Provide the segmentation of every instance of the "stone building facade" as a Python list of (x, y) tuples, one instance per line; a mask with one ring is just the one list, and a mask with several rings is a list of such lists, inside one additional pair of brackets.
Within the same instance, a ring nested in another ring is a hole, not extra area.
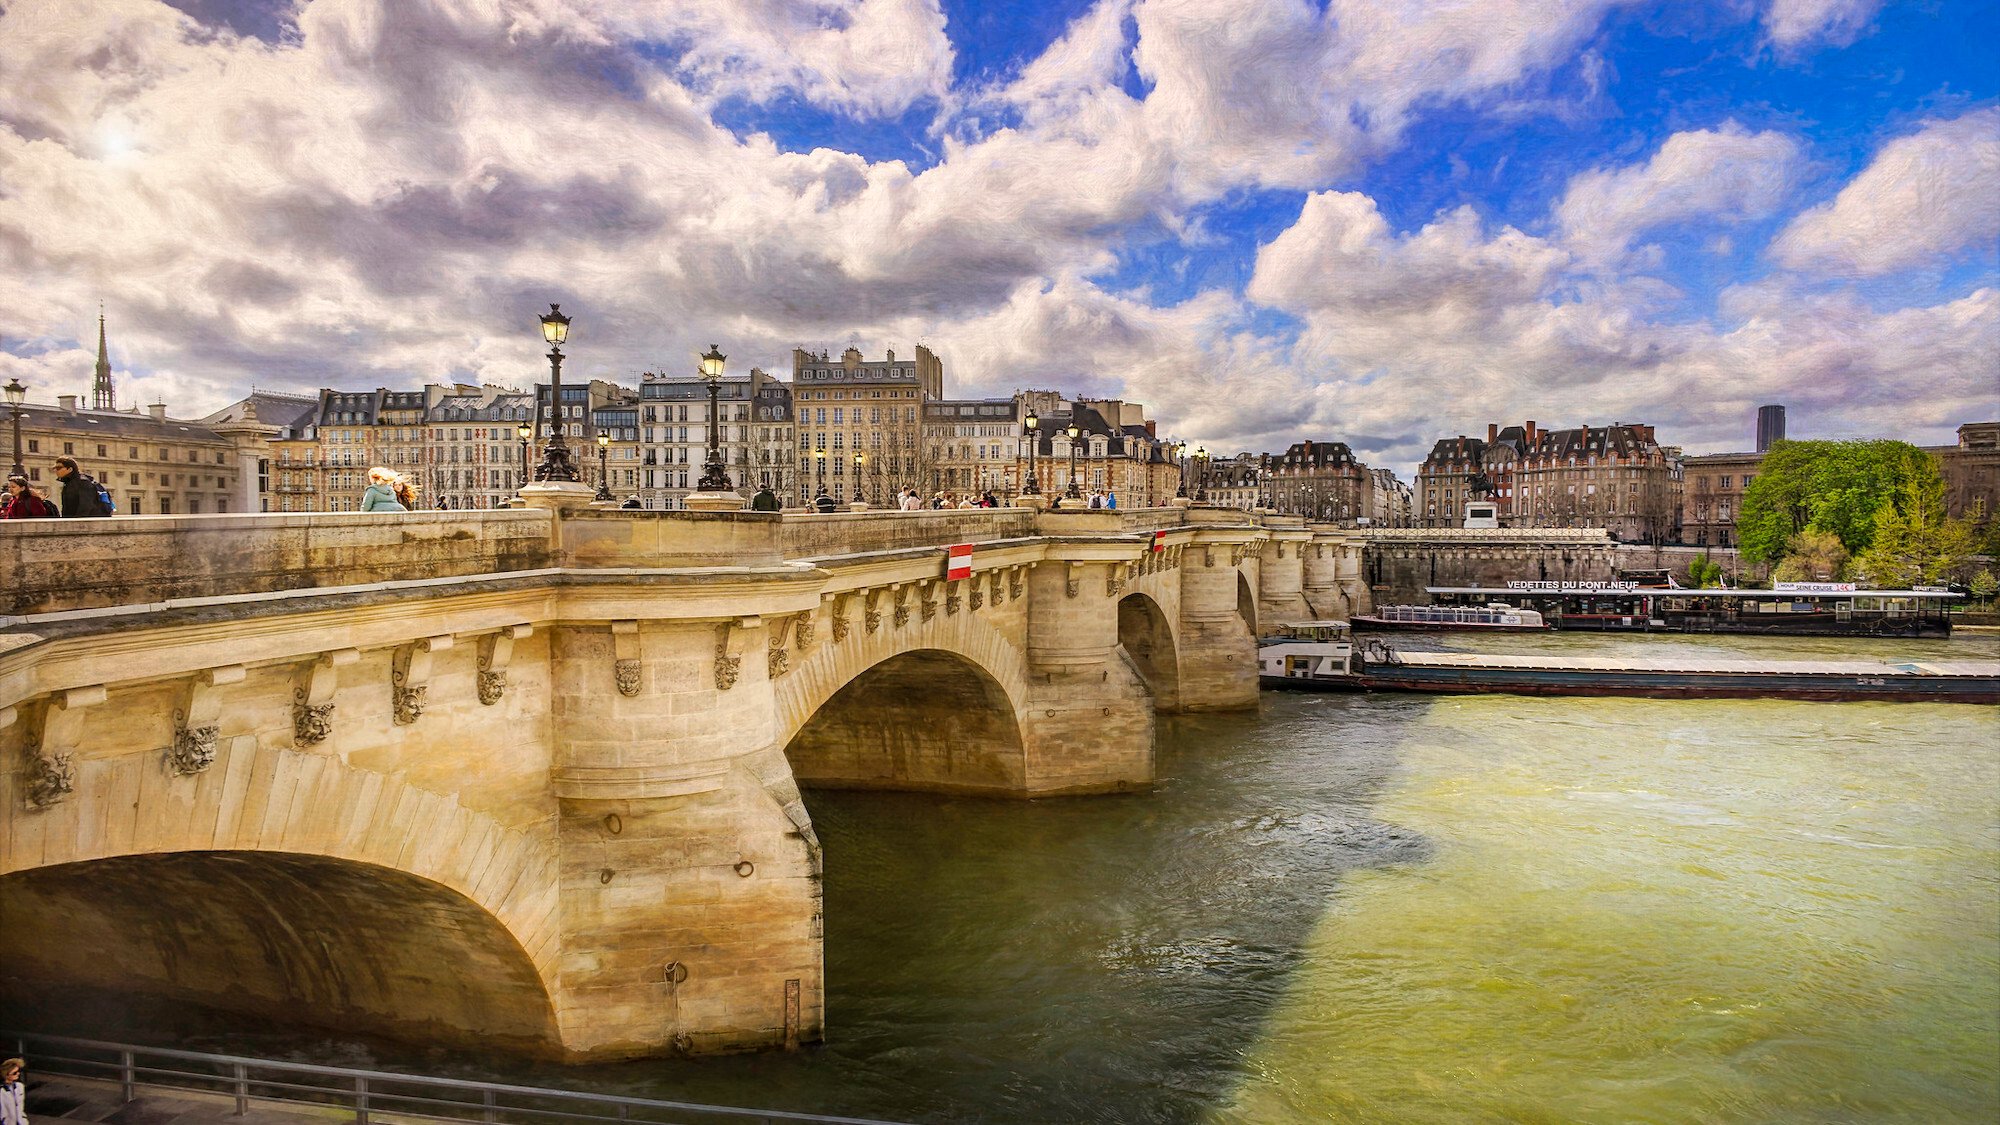
[(1462, 435), (1438, 441), (1420, 469), (1415, 492), (1420, 526), (1455, 527), (1462, 523), (1474, 473), (1485, 476), (1504, 526), (1517, 527), (1602, 527), (1626, 541), (1669, 542), (1674, 538), (1680, 514), (1679, 468), (1656, 439), (1653, 426), (1633, 423), (1546, 431), (1531, 420), (1519, 426), (1489, 425), (1485, 440)]
[(1929, 448), (1939, 462), (1945, 485), (1947, 514), (1952, 517), (1966, 519), (1982, 527), (2000, 515), (2000, 422), (1966, 423), (1958, 427), (1956, 445)]
[[(916, 487), (923, 496), (945, 490), (978, 495), (991, 490), (1000, 499), (1017, 494), (1025, 479), (1027, 440), (1023, 432), (1021, 403), (1013, 398), (971, 400), (940, 400), (923, 403), (923, 463), (927, 472), (914, 479), (891, 479), (886, 495), (892, 496), (898, 487)], [(872, 500), (886, 505), (882, 473), (874, 472)]]
[[(74, 456), (81, 471), (102, 483), (112, 495), (118, 515), (230, 514), (261, 511), (261, 484), (269, 470), (265, 436), (273, 429), (252, 418), (211, 425), (169, 417), (165, 404), (150, 404), (144, 411), (86, 408), (76, 395), (58, 395), (54, 404), (25, 402), (20, 409), (21, 463), (31, 483), (58, 501), (61, 489), (52, 472), (55, 456)], [(11, 447), (11, 421), (5, 437)]]
[[(671, 377), (651, 372), (643, 374), (638, 394), (637, 493), (644, 507), (661, 511), (682, 508), (687, 494), (697, 491), (708, 449), (708, 383), (699, 377)], [(790, 401), (775, 378), (754, 367), (746, 377), (721, 379), (717, 390), (718, 450), (735, 491), (749, 498), (769, 475), (781, 475), (786, 466), (768, 464), (776, 444), (790, 442), (789, 419), (769, 415), (788, 413)]]
[(1367, 467), (1359, 462), (1344, 442), (1307, 441), (1292, 444), (1284, 453), (1266, 455), (1262, 460), (1266, 478), (1265, 501), (1281, 514), (1298, 515), (1317, 521), (1349, 522), (1366, 512), (1366, 494), (1372, 484)]
[(1681, 458), (1683, 478), (1680, 541), (1694, 546), (1733, 547), (1738, 545), (1737, 521), (1741, 514), (1743, 495), (1757, 474), (1765, 455), (1760, 452), (1733, 452), (1687, 456)]
[[(924, 472), (924, 420), (922, 403), (943, 399), (943, 365), (937, 356), (921, 344), (911, 359), (899, 360), (891, 349), (882, 360), (865, 360), (859, 350), (849, 347), (836, 361), (826, 352), (793, 351), (792, 399), (798, 465), (804, 478), (809, 466), (813, 492), (822, 487), (837, 501), (846, 502), (859, 495), (878, 470), (885, 480), (917, 482)], [(860, 454), (863, 476), (858, 482), (853, 469)]]

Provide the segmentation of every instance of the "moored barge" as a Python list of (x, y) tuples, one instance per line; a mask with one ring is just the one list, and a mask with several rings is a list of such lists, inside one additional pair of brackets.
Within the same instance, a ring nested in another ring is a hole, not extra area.
[(1358, 630), (1408, 631), (1540, 632), (1550, 628), (1538, 610), (1503, 604), (1492, 604), (1483, 606), (1441, 605), (1393, 605), (1380, 607), (1372, 614), (1356, 615), (1351, 618), (1351, 625)]
[(2000, 662), (1946, 662), (1788, 661), (1705, 658), (1640, 660), (1550, 656), (1383, 652), (1379, 650), (1363, 660), (1359, 677), (1367, 690), (1424, 692), (1676, 698), (1777, 698), (1824, 701), (1862, 701), (2000, 703)]
[(1950, 606), (1963, 596), (1945, 589), (1863, 590), (1850, 583), (1778, 583), (1768, 589), (1691, 589), (1647, 587), (1631, 581), (1517, 581), (1498, 587), (1427, 586), (1426, 590), (1438, 607), (1491, 610), (1495, 605), (1537, 611), (1556, 631), (1713, 633), (1930, 638), (1947, 638), (1951, 630)]
[(1355, 646), (1343, 622), (1307, 622), (1283, 627), (1289, 636), (1259, 645), (1260, 685), (1268, 689), (1316, 691), (1381, 691), (1677, 698), (1777, 698), (1823, 701), (1859, 701), (2000, 703), (2000, 662), (1905, 661), (1901, 662), (1768, 660), (1701, 656), (1645, 659), (1455, 653), (1402, 652), (1377, 639)]

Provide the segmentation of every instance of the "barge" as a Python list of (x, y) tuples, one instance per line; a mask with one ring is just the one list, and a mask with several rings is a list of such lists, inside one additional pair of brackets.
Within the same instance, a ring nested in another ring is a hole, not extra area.
[(1590, 657), (1401, 652), (1376, 639), (1357, 647), (1341, 622), (1306, 622), (1284, 627), (1289, 636), (1259, 645), (1260, 686), (1267, 689), (1323, 692), (1370, 691), (1688, 698), (1774, 698), (1825, 701), (2000, 703), (2000, 662), (1944, 662), (1798, 661), (1708, 657), (1620, 659)]

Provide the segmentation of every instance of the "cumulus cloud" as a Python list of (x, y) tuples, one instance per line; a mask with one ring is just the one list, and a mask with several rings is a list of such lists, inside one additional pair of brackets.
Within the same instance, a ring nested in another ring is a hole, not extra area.
[(1932, 264), (1968, 250), (1991, 262), (2000, 233), (2000, 108), (1987, 108), (1951, 120), (1927, 122), (1917, 133), (1893, 140), (1829, 202), (1798, 215), (1773, 242), (1770, 252), (1777, 261), (1796, 270), (1819, 270), (1850, 277), (1876, 276)]
[(1572, 178), (1553, 215), (1562, 240), (1582, 257), (1595, 263), (1614, 264), (1623, 258), (1634, 239), (1652, 228), (1693, 220), (1715, 223), (1736, 223), (1770, 216), (1789, 202), (1806, 159), (1796, 141), (1773, 130), (1753, 133), (1732, 121), (1716, 129), (1675, 133), (1644, 164), (1585, 172)]
[[(1604, 277), (1556, 243), (1485, 222), (1467, 207), (1442, 213), (1417, 231), (1399, 235), (1388, 226), (1374, 200), (1355, 193), (1321, 193), (1309, 198), (1296, 223), (1260, 248), (1248, 299), (1298, 315), (1304, 323), (1287, 366), (1316, 374), (1311, 418), (1338, 419), (1339, 432), (1415, 435), (1367, 453), (1402, 467), (1421, 459), (1433, 436), (1478, 430), (1483, 422), (1535, 418), (1546, 426), (1631, 421), (1659, 424), (1664, 440), (1700, 449), (1739, 448), (1755, 405), (1778, 400), (1843, 433), (1899, 432), (1897, 427), (1943, 427), (1990, 414), (1995, 405), (1993, 357), (2000, 348), (2000, 291), (1988, 288), (1933, 306), (1878, 311), (1851, 294), (1801, 291), (1778, 280), (1729, 293), (1714, 321), (1655, 315), (1656, 293), (1643, 279)], [(1911, 404), (1911, 386), (1925, 387), (1922, 405)]]
[(1763, 18), (1768, 40), (1781, 51), (1790, 52), (1814, 45), (1845, 46), (1855, 41), (1867, 29), (1882, 0), (1771, 0)]
[(634, 40), (656, 42), (678, 53), (675, 72), (695, 89), (712, 98), (739, 97), (762, 104), (790, 92), (815, 105), (863, 116), (894, 116), (925, 97), (943, 98), (948, 91), (954, 55), (938, 0), (708, 0), (641, 6), (618, 0), (582, 0), (579, 11), (588, 27), (607, 42)]
[[(1304, 437), (1351, 437), (1369, 457), (1407, 469), (1435, 433), (1531, 411), (1544, 422), (1652, 418), (1702, 441), (1704, 410), (1788, 393), (1871, 399), (1874, 378), (1935, 383), (1941, 403), (1977, 402), (1977, 344), (1993, 335), (1995, 288), (1881, 313), (1808, 278), (1742, 285), (1706, 320), (1647, 278), (1646, 233), (1675, 222), (1743, 223), (1789, 205), (1803, 159), (1798, 141), (1729, 124), (1673, 136), (1643, 162), (1584, 171), (1545, 218), (1509, 226), (1457, 205), (1400, 230), (1369, 195), (1341, 189), (1436, 106), (1540, 105), (1539, 77), (1595, 59), (1592, 37), (1613, 0), (1510, 0), (1446, 5), (1408, 0), (1104, 0), (995, 89), (952, 90), (949, 30), (934, 0), (764, 0), (641, 6), (602, 0), (313, 0), (282, 35), (247, 38), (153, 0), (9, 0), (0, 18), (0, 365), (47, 394), (87, 390), (96, 302), (105, 300), (125, 386), (195, 413), (247, 387), (404, 386), (459, 377), (523, 385), (545, 376), (533, 317), (552, 300), (577, 317), (569, 373), (632, 382), (641, 369), (681, 370), (713, 338), (740, 363), (782, 368), (792, 344), (879, 350), (923, 338), (945, 355), (953, 391), (996, 394), (1031, 384), (1143, 400), (1168, 429), (1222, 448), (1279, 446)], [(1094, 285), (1138, 239), (1199, 230), (1199, 216), (1259, 187), (1305, 194), (1298, 220), (1259, 249), (1245, 294), (1211, 288), (1167, 303)], [(941, 160), (921, 170), (828, 147), (798, 153), (715, 124), (719, 101), (795, 99), (856, 119), (939, 101)], [(1771, 253), (1797, 270), (1843, 268), (1916, 245), (1881, 210), (1888, 248), (1841, 244), (1849, 193), (1799, 220)], [(1920, 198), (1952, 247), (1988, 231), (1972, 202)]]

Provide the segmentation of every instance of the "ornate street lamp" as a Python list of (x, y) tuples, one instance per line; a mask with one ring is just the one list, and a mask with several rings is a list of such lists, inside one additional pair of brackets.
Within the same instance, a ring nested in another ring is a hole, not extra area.
[(534, 472), (537, 482), (578, 482), (580, 473), (572, 461), (564, 430), (560, 375), (560, 367), (563, 356), (559, 348), (566, 340), (571, 320), (560, 312), (558, 305), (551, 303), (550, 312), (540, 317), (544, 338), (551, 347), (548, 357), (551, 363), (551, 415), (554, 420), (550, 441), (544, 449), (542, 459)]
[(1184, 499), (1188, 497), (1187, 484), (1187, 444), (1183, 441), (1174, 444), (1173, 453), (1178, 471), (1177, 475), (1178, 479), (1175, 497)]
[(1078, 486), (1077, 469), (1078, 446), (1082, 431), (1079, 425), (1073, 421), (1064, 431), (1069, 440), (1070, 467), (1069, 482), (1064, 494), (1066, 498), (1081, 499), (1081, 494)]
[(1195, 498), (1195, 503), (1206, 503), (1208, 499), (1206, 487), (1209, 460), (1209, 456), (1204, 446), (1197, 446), (1194, 454), (1197, 482), (1197, 492)]
[(521, 452), (520, 459), (520, 480), (524, 485), (528, 479), (529, 473), (529, 447), (533, 432), (532, 426), (526, 422), (521, 422), (515, 430), (520, 443)]
[(817, 495), (825, 495), (825, 479), (827, 451), (822, 448), (813, 450), (813, 455), (816, 465)]
[(607, 460), (611, 437), (607, 430), (599, 429), (596, 438), (599, 450), (599, 481), (594, 501), (611, 501), (613, 497), (608, 488)]
[(19, 381), (17, 376), (9, 380), (4, 389), (6, 401), (10, 409), (13, 439), (13, 475), (27, 476), (22, 456), (21, 418), (26, 389)]
[(864, 503), (871, 503), (870, 497), (864, 492), (864, 470), (867, 458), (864, 453), (858, 452), (853, 455), (854, 489), (854, 498)]
[(734, 490), (719, 451), (719, 386), (726, 358), (715, 344), (711, 344), (710, 350), (700, 356), (700, 374), (707, 385), (709, 404), (708, 447), (702, 475), (698, 482), (698, 490), (704, 492), (729, 492)]
[(1024, 419), (1024, 426), (1028, 441), (1028, 479), (1021, 493), (1028, 495), (1039, 495), (1040, 491), (1036, 469), (1036, 458), (1039, 441), (1038, 430), (1040, 418), (1031, 407)]

